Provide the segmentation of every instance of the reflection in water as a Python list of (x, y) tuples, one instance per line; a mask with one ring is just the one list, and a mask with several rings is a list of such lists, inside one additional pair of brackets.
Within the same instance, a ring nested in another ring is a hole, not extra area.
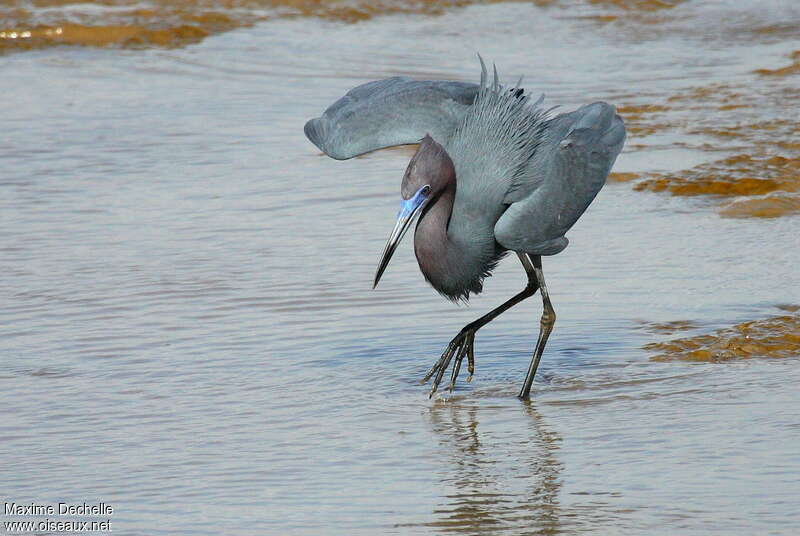
[(490, 532), (516, 532), (524, 527), (531, 534), (555, 534), (561, 531), (558, 498), (560, 487), (559, 475), (562, 465), (556, 456), (561, 438), (547, 427), (532, 403), (520, 403), (518, 407), (523, 415), (515, 414), (512, 407), (481, 404), (477, 401), (451, 399), (432, 406), (429, 413), (431, 425), (438, 436), (450, 465), (441, 478), (449, 504), (435, 508), (434, 515), (439, 519), (428, 525), (444, 531), (471, 534), (484, 534)]

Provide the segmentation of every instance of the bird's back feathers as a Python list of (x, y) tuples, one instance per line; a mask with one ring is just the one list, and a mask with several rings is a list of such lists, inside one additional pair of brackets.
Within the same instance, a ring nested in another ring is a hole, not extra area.
[(624, 143), (625, 129), (621, 118), (616, 114), (613, 106), (603, 102), (596, 102), (569, 113), (560, 115), (548, 121), (545, 127), (545, 137), (526, 168), (504, 198), (504, 202), (510, 205), (495, 226), (495, 237), (502, 246), (511, 250), (549, 256), (559, 252), (568, 244), (563, 237), (583, 213), (604, 185), (611, 168)]
[[(473, 105), (466, 114), (446, 145), (446, 149), (456, 165), (458, 188), (456, 206), (473, 211), (476, 203), (502, 209), (502, 200), (508, 190), (514, 188), (543, 139), (548, 116), (547, 112), (539, 107), (543, 98), (533, 103), (518, 85), (510, 89), (500, 85), (496, 69), (493, 74), (493, 80), (489, 83), (485, 65), (481, 59), (482, 71), (480, 89)], [(485, 207), (480, 208), (485, 214)]]

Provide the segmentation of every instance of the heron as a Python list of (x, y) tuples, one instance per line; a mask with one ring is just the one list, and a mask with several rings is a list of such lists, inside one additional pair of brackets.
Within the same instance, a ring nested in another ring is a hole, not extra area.
[(477, 331), (513, 306), (540, 292), (543, 306), (538, 338), (518, 398), (528, 400), (536, 372), (556, 319), (543, 274), (542, 257), (558, 254), (569, 245), (565, 233), (573, 226), (601, 190), (626, 138), (625, 125), (613, 106), (604, 102), (589, 103), (574, 111), (557, 115), (542, 106), (544, 95), (533, 102), (519, 81), (513, 87), (501, 84), (495, 65), (491, 81), (480, 54), (480, 84), (439, 80), (418, 81), (407, 77), (393, 77), (359, 85), (328, 107), (321, 116), (308, 121), (303, 130), (311, 142), (332, 159), (343, 160), (389, 146), (419, 144), (403, 175), (400, 191), (402, 198), (395, 225), (382, 252), (372, 285), (375, 289), (404, 235), (415, 220), (414, 251), (423, 277), (438, 293), (455, 302), (465, 302), (483, 289), (483, 282), (507, 253), (516, 252), (528, 279), (525, 288), (499, 306), (460, 329), (421, 381), (433, 380), (429, 398), (436, 392), (452, 360), (449, 387), (452, 393), (465, 357), (470, 381), (475, 371), (474, 340)]

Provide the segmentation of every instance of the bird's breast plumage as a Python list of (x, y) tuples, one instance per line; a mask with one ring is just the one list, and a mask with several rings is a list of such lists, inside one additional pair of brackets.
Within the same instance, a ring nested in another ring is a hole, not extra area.
[(477, 294), (482, 291), (484, 279), (490, 275), (504, 253), (495, 240), (491, 225), (481, 225), (479, 219), (466, 226), (460, 224), (457, 233), (452, 227), (452, 219), (448, 227), (449, 212), (453, 202), (446, 200), (436, 203), (422, 215), (416, 229), (414, 242), (415, 252), (421, 272), (425, 278), (440, 294), (454, 301), (466, 301), (471, 294)]

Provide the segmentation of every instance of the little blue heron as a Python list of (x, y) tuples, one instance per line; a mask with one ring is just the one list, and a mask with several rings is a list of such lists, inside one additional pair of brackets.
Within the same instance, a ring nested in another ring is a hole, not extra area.
[(565, 235), (601, 190), (627, 135), (622, 120), (608, 103), (596, 102), (557, 116), (541, 108), (542, 97), (532, 104), (519, 83), (509, 88), (500, 85), (496, 67), (490, 84), (481, 58), (481, 84), (446, 81), (416, 81), (402, 76), (360, 84), (328, 108), (321, 117), (306, 122), (305, 135), (326, 154), (338, 161), (389, 146), (420, 143), (402, 178), (400, 211), (376, 272), (373, 287), (378, 283), (402, 237), (418, 215), (414, 241), (415, 253), (424, 278), (442, 295), (454, 301), (467, 301), (471, 293), (480, 293), (485, 279), (508, 251), (516, 252), (528, 277), (527, 287), (494, 310), (465, 326), (452, 340), (422, 381), (434, 378), (430, 396), (434, 394), (454, 357), (449, 387), (452, 392), (464, 357), (468, 360), (469, 382), (474, 372), (474, 339), (476, 331), (510, 308), (540, 290), (543, 306), (539, 336), (519, 397), (528, 400), (536, 371), (556, 317), (545, 283), (540, 257), (559, 253), (569, 244)]

